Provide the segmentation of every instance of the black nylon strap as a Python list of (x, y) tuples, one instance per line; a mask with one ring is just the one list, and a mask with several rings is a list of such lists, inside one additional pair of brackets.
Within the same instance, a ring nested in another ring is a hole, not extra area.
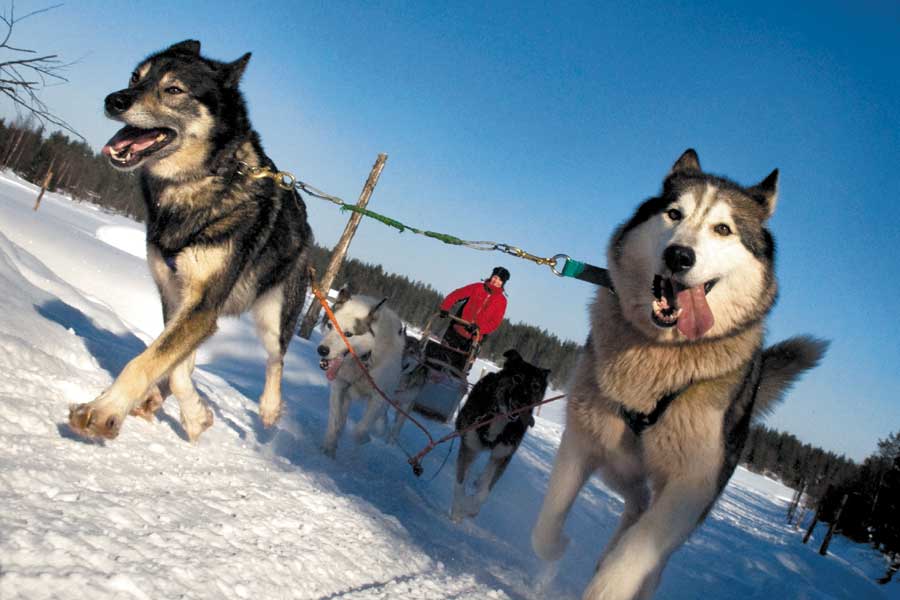
[(652, 412), (648, 414), (628, 409), (623, 405), (620, 405), (620, 415), (635, 435), (640, 436), (644, 430), (654, 425), (665, 412), (670, 405), (686, 388), (684, 388), (667, 395), (658, 400), (656, 406)]
[(613, 290), (613, 285), (608, 270), (585, 263), (583, 269), (579, 274), (574, 276), (577, 279)]

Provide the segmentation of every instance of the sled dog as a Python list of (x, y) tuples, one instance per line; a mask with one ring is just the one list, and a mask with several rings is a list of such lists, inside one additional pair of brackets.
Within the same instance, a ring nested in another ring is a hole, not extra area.
[(625, 501), (623, 516), (583, 596), (589, 600), (620, 600), (652, 596), (668, 558), (706, 517), (734, 470), (745, 442), (752, 416), (770, 411), (801, 373), (817, 365), (828, 343), (809, 337), (793, 338), (764, 349), (764, 321), (776, 298), (773, 239), (766, 225), (776, 206), (778, 170), (751, 188), (702, 172), (697, 154), (688, 149), (677, 161), (664, 181), (660, 195), (645, 201), (613, 235), (606, 252), (613, 289), (599, 289), (590, 310), (591, 329), (575, 371), (568, 400), (566, 423), (543, 506), (531, 536), (534, 550), (544, 560), (560, 559), (568, 541), (561, 531), (568, 511), (587, 478), (596, 470)]
[(420, 362), (421, 340), (409, 334), (404, 329), (404, 347), (402, 355), (401, 370), (398, 386), (392, 398), (399, 409), (394, 411), (394, 420), (386, 437), (386, 441), (390, 444), (396, 444), (399, 439), (399, 434), (406, 420), (404, 413), (408, 414), (412, 412), (417, 397), (425, 383), (427, 371)]
[[(363, 362), (379, 389), (391, 397), (400, 382), (406, 337), (403, 325), (396, 313), (385, 305), (385, 299), (380, 301), (367, 296), (352, 294), (347, 287), (340, 291), (332, 310), (338, 323), (357, 355)], [(353, 437), (357, 445), (369, 441), (369, 430), (378, 420), (383, 426), (386, 419), (387, 403), (373, 387), (355, 359), (351, 356), (344, 341), (326, 315), (324, 319), (325, 335), (317, 349), (320, 359), (320, 365), (330, 383), (329, 416), (323, 447), (325, 454), (334, 458), (338, 440), (346, 422), (351, 399), (357, 397), (367, 399), (367, 406), (364, 415), (354, 428)]]
[[(477, 515), (490, 492), (504, 472), (523, 439), (528, 428), (534, 425), (533, 409), (528, 409), (509, 417), (473, 429), (462, 434), (458, 453), (451, 519), (458, 522), (467, 516), (473, 517)], [(476, 383), (456, 418), (455, 428), (459, 432), (478, 423), (540, 402), (544, 396), (550, 371), (526, 362), (514, 348), (504, 352), (505, 362), (501, 371), (488, 374)], [(465, 496), (465, 485), (468, 472), (473, 462), (482, 451), (490, 451), (489, 462), (479, 477), (476, 485), (477, 491), (474, 496)]]
[(247, 166), (275, 168), (252, 128), (238, 84), (250, 58), (250, 52), (230, 64), (200, 56), (200, 42), (187, 39), (139, 62), (126, 88), (109, 94), (104, 101), (107, 117), (125, 124), (102, 149), (112, 166), (123, 171), (138, 169), (147, 213), (147, 253), (149, 266), (160, 295), (165, 328), (146, 350), (128, 363), (110, 387), (92, 402), (70, 406), (69, 423), (74, 431), (87, 437), (116, 438), (128, 413), (151, 417), (170, 390), (179, 402), (182, 424), (191, 442), (213, 423), (212, 413), (191, 382), (196, 348), (215, 331), (220, 315), (238, 315), (251, 309), (268, 358), (259, 411), (263, 424), (270, 427), (279, 417), (282, 405), (281, 386), (283, 358), (294, 331), (307, 289), (307, 249), (313, 241), (303, 201), (295, 191), (280, 189), (272, 179), (253, 179), (245, 175)]

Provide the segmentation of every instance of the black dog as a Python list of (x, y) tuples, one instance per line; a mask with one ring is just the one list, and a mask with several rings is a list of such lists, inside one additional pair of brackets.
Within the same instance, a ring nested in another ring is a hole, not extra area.
[[(533, 408), (529, 408), (509, 417), (500, 419), (462, 434), (457, 463), (457, 472), (451, 517), (456, 522), (467, 516), (476, 516), (491, 490), (505, 470), (524, 437), (528, 427), (534, 425)], [(506, 360), (502, 370), (485, 376), (472, 389), (456, 420), (456, 431), (462, 431), (478, 423), (540, 402), (544, 397), (550, 370), (537, 367), (525, 361), (516, 350), (512, 349), (504, 353)], [(465, 481), (470, 466), (480, 452), (488, 449), (491, 453), (489, 463), (478, 479), (476, 496), (465, 496)]]
[(260, 401), (261, 422), (270, 427), (278, 418), (282, 408), (281, 381), (283, 362), (306, 293), (308, 252), (312, 237), (303, 201), (293, 189), (282, 189), (270, 178), (251, 178), (252, 169), (276, 170), (251, 125), (238, 84), (250, 57), (249, 53), (229, 64), (200, 56), (200, 43), (189, 39), (142, 60), (131, 75), (128, 87), (108, 95), (105, 101), (106, 115), (125, 124), (102, 149), (113, 167), (123, 170), (138, 169), (147, 211), (147, 259), (161, 298), (165, 329), (148, 348), (128, 364), (109, 389), (92, 402), (71, 407), (69, 423), (76, 432), (88, 437), (115, 438), (127, 414), (152, 415), (170, 389), (180, 403), (182, 425), (192, 442), (212, 423), (212, 413), (190, 380), (196, 348), (216, 330), (218, 317), (252, 311), (268, 356), (264, 389)]

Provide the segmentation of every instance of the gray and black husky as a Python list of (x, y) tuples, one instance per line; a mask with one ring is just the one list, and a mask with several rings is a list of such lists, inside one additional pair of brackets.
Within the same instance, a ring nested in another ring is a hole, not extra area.
[(192, 442), (212, 424), (212, 414), (190, 380), (197, 347), (216, 330), (218, 317), (252, 310), (268, 358), (264, 390), (260, 399), (260, 416), (267, 427), (275, 423), (280, 415), (283, 358), (293, 333), (307, 290), (307, 247), (313, 242), (305, 207), (296, 191), (280, 189), (271, 178), (254, 179), (244, 175), (250, 167), (276, 168), (263, 151), (257, 133), (252, 129), (238, 84), (249, 60), (249, 53), (228, 64), (200, 56), (200, 42), (189, 40), (174, 45), (142, 61), (132, 73), (127, 87), (105, 97), (106, 116), (126, 124), (102, 149), (115, 169), (138, 169), (147, 212), (147, 252), (149, 266), (160, 293), (165, 329), (145, 351), (129, 362), (111, 386), (92, 402), (70, 407), (69, 424), (76, 432), (89, 437), (116, 438), (128, 413), (151, 416), (170, 390), (179, 402), (183, 427)]
[(590, 310), (591, 331), (579, 360), (569, 394), (566, 423), (543, 507), (532, 534), (533, 549), (545, 560), (558, 560), (567, 545), (562, 529), (568, 511), (587, 478), (596, 470), (626, 501), (621, 521), (583, 597), (589, 600), (647, 598), (653, 594), (668, 558), (704, 519), (734, 471), (744, 445), (752, 415), (770, 410), (801, 373), (819, 363), (827, 343), (803, 336), (763, 348), (765, 319), (776, 299), (773, 239), (765, 224), (776, 208), (778, 170), (752, 188), (702, 172), (696, 152), (688, 150), (679, 158), (664, 181), (661, 194), (644, 202), (613, 235), (606, 254), (614, 290), (600, 289)]

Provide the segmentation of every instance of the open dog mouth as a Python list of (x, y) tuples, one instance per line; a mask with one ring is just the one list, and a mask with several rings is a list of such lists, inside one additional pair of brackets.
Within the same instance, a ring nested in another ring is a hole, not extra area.
[(174, 130), (166, 128), (143, 129), (128, 125), (117, 132), (102, 149), (102, 153), (108, 157), (111, 164), (116, 168), (125, 169), (134, 167), (153, 154), (170, 144), (178, 136)]
[(326, 377), (329, 381), (333, 381), (336, 377), (338, 371), (343, 361), (343, 356), (332, 358), (333, 359), (321, 358), (319, 365), (320, 369), (326, 372)]
[(655, 275), (651, 292), (655, 298), (652, 304), (651, 319), (658, 327), (669, 328), (677, 325), (679, 331), (690, 340), (694, 340), (700, 337), (714, 325), (714, 318), (707, 302), (706, 296), (716, 283), (716, 279), (711, 280), (693, 287), (688, 287), (673, 279)]

